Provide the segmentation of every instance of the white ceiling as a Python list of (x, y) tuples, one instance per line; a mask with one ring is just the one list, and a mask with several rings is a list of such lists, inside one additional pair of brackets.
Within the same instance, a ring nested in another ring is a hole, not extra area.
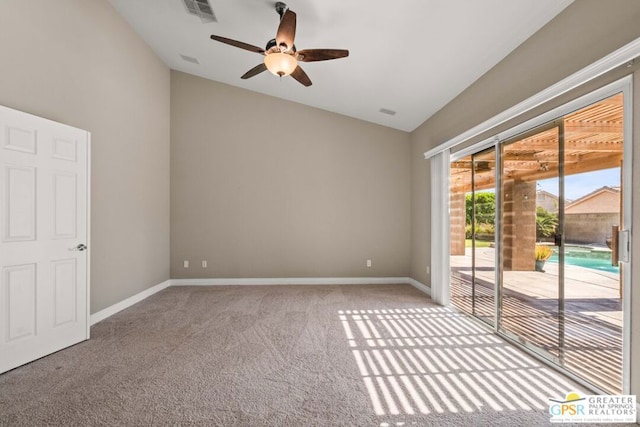
[[(456, 96), (570, 4), (574, 0), (406, 0), (395, 2), (363, 0), (290, 0), (286, 3), (297, 15), (296, 46), (299, 50), (313, 48), (330, 48), (349, 49), (350, 57), (341, 59), (301, 64), (313, 82), (312, 87), (304, 87), (290, 77), (279, 78), (267, 72), (243, 81), (240, 76), (263, 60), (263, 56), (211, 40), (212, 33), (264, 48), (268, 40), (274, 38), (279, 21), (274, 0), (209, 0), (219, 22), (204, 23), (196, 16), (188, 13), (182, 0), (108, 0), (170, 68), (250, 90), (406, 131), (412, 131)], [(200, 65), (183, 61), (181, 54), (199, 59)], [(397, 111), (395, 117), (379, 113), (381, 108)]]

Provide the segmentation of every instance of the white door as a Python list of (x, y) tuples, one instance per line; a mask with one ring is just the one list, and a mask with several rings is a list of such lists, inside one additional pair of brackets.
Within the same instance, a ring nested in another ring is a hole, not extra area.
[(88, 287), (88, 177), (89, 133), (81, 130), (0, 106), (0, 357), (0, 372), (6, 371), (89, 338)]

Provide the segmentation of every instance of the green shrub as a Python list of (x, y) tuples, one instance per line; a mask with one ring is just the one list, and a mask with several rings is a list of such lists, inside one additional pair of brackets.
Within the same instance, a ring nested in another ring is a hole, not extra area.
[(548, 211), (541, 207), (537, 207), (536, 212), (536, 236), (538, 240), (550, 237), (555, 234), (558, 224), (558, 218), (557, 214), (552, 213)]
[(476, 225), (476, 234), (494, 234), (495, 232), (495, 226), (494, 224), (486, 223), (481, 223)]
[[(481, 235), (486, 237), (487, 236), (493, 236), (495, 233), (495, 225), (488, 223), (481, 223), (476, 225), (475, 230), (476, 237)], [(467, 224), (465, 228), (465, 239), (472, 239), (472, 224)]]

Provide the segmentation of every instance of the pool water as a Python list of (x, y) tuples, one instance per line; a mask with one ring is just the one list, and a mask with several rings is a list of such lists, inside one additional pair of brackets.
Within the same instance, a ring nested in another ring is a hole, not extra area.
[[(613, 266), (611, 264), (611, 255), (610, 251), (603, 250), (599, 248), (586, 247), (582, 246), (575, 246), (567, 245), (565, 251), (565, 262), (567, 265), (571, 265), (594, 269), (597, 270), (615, 273), (619, 273), (619, 267)], [(557, 248), (554, 248), (554, 253), (547, 262), (558, 263)]]

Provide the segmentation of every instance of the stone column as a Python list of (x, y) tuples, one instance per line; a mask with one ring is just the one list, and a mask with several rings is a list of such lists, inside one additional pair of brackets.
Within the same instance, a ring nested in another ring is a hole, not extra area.
[(535, 271), (536, 217), (536, 181), (528, 182), (516, 180), (505, 180), (503, 187), (503, 250), (503, 266), (505, 271)]
[(463, 192), (452, 193), (450, 195), (450, 255), (465, 255), (465, 238), (466, 216), (466, 194)]

